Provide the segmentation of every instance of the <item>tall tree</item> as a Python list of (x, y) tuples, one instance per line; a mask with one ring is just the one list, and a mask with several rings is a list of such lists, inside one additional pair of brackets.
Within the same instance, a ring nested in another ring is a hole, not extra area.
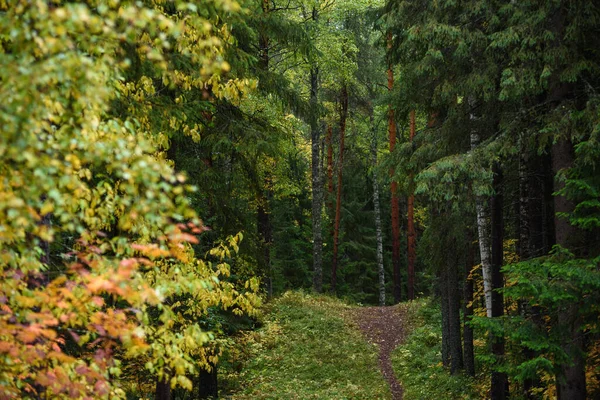
[[(400, 261), (400, 215), (398, 195), (398, 184), (394, 177), (395, 173), (393, 166), (390, 171), (391, 181), (391, 213), (392, 235), (392, 254), (393, 276), (393, 290), (394, 302), (397, 303), (401, 301), (401, 284)], [(392, 154), (396, 146), (396, 125), (394, 109), (390, 103), (388, 106), (388, 119), (389, 149)], [(389, 93), (393, 90), (394, 84), (394, 78), (393, 65), (391, 61), (391, 55), (388, 55), (387, 85)], [(387, 38), (387, 43), (388, 53), (390, 53), (392, 48), (392, 33), (388, 31)]]
[[(414, 300), (415, 296), (415, 271), (416, 249), (416, 235), (414, 223), (414, 202), (415, 198), (412, 186), (412, 173), (409, 179), (409, 192), (407, 208), (407, 238), (408, 246), (407, 250), (408, 262), (408, 290), (407, 292), (409, 300)], [(416, 130), (416, 120), (415, 111), (411, 110), (409, 115), (410, 127), (409, 139), (411, 143), (414, 138)]]
[(346, 125), (348, 112), (348, 94), (346, 84), (343, 83), (340, 94), (340, 132), (339, 145), (338, 168), (337, 180), (336, 203), (335, 218), (333, 236), (333, 248), (332, 271), (331, 289), (334, 294), (336, 292), (337, 284), (338, 250), (339, 233), (342, 202), (342, 181), (343, 171), (344, 145), (346, 129)]

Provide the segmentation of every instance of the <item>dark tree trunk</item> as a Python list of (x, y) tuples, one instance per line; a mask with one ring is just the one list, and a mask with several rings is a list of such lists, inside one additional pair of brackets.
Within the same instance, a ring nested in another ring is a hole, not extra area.
[[(571, 362), (559, 366), (559, 371), (557, 375), (557, 396), (559, 400), (584, 400), (586, 395), (585, 359), (584, 354), (584, 340), (581, 322), (578, 316), (578, 304), (567, 304), (559, 311), (558, 320), (559, 327), (564, 331), (563, 339), (561, 346)], [(576, 252), (580, 249), (576, 248), (580, 242), (579, 231), (564, 218), (556, 216), (554, 220), (556, 244)], [(562, 138), (552, 146), (552, 168), (555, 175), (560, 171), (569, 168), (573, 165), (574, 156), (572, 142)], [(564, 196), (554, 196), (554, 213), (568, 213), (574, 211), (574, 203)], [(561, 190), (564, 186), (564, 182), (557, 179), (555, 191)]]
[[(271, 256), (270, 251), (272, 243), (272, 228), (270, 218), (268, 198), (269, 194), (263, 196), (261, 192), (258, 199), (257, 219), (258, 234), (262, 251), (262, 257), (263, 271), (267, 279), (267, 294), (270, 299), (272, 296), (272, 285)], [(266, 186), (270, 185), (270, 180), (267, 178)]]
[(348, 106), (348, 94), (346, 84), (342, 88), (340, 98), (341, 107), (340, 118), (340, 136), (338, 170), (338, 176), (336, 198), (336, 204), (335, 221), (333, 239), (333, 249), (332, 272), (331, 289), (334, 294), (336, 292), (337, 284), (338, 251), (339, 231), (341, 216), (341, 200), (342, 186), (343, 166), (344, 144)]
[(439, 280), (439, 286), (441, 301), (442, 327), (442, 362), (445, 367), (449, 367), (451, 359), (450, 348), (450, 325), (448, 285), (447, 266), (442, 264), (440, 271)]
[[(498, 290), (503, 288), (503, 273), (500, 271), (503, 264), (503, 237), (504, 233), (503, 220), (503, 174), (500, 166), (496, 163), (493, 168), (493, 186), (495, 192), (491, 199), (491, 246), (492, 286), (492, 318), (498, 318), (504, 316), (504, 307), (503, 294)], [(491, 382), (491, 400), (503, 399), (507, 399), (509, 395), (508, 379), (506, 374), (501, 372), (493, 371)], [(505, 351), (505, 344), (503, 336), (490, 335), (490, 340), (493, 354), (496, 358), (497, 363), (503, 362)]]
[[(391, 180), (391, 211), (392, 233), (392, 254), (393, 276), (393, 288), (394, 302), (398, 304), (401, 300), (401, 285), (400, 262), (400, 213), (397, 192), (397, 183), (394, 179), (395, 170), (391, 168), (390, 172)], [(390, 104), (388, 107), (388, 122), (389, 144), (390, 152), (394, 152), (396, 141), (396, 125), (395, 121), (394, 110)], [(387, 72), (388, 82), (388, 91), (392, 91), (394, 83), (394, 76), (391, 62), (388, 62), (388, 68)], [(392, 34), (388, 32), (387, 39), (388, 52), (392, 47)]]
[[(310, 73), (311, 88), (310, 95), (310, 105), (311, 113), (310, 120), (311, 142), (312, 178), (312, 225), (313, 247), (313, 290), (319, 293), (322, 292), (322, 236), (321, 219), (322, 197), (322, 188), (320, 176), (320, 154), (319, 150), (320, 138), (320, 132), (318, 126), (318, 76), (319, 72), (317, 66), (312, 66)], [(313, 11), (313, 15), (317, 15), (316, 11)]]
[(218, 378), (217, 369), (216, 365), (211, 365), (210, 371), (204, 370), (200, 370), (198, 377), (198, 391), (199, 399), (205, 399), (218, 398)]
[(458, 285), (457, 263), (458, 253), (456, 246), (456, 241), (453, 242), (454, 246), (453, 254), (446, 260), (447, 276), (448, 298), (449, 340), (451, 364), (450, 367), (452, 374), (455, 374), (464, 368), (461, 335), (460, 308), (460, 293)]
[[(408, 197), (407, 222), (407, 238), (408, 246), (407, 250), (408, 272), (408, 285), (407, 292), (409, 300), (414, 300), (415, 296), (414, 285), (415, 287), (415, 272), (416, 250), (416, 234), (414, 224), (414, 195), (411, 188), (411, 192)], [(412, 142), (414, 138), (416, 129), (415, 112), (413, 109), (410, 113), (410, 141)], [(411, 172), (410, 177), (411, 185), (412, 187), (413, 175)]]
[(333, 215), (333, 192), (334, 188), (333, 179), (333, 155), (332, 132), (332, 127), (328, 126), (326, 139), (327, 153), (327, 169), (328, 195), (327, 204), (329, 211), (329, 215)]
[(156, 385), (155, 396), (155, 400), (171, 400), (171, 389), (168, 378), (164, 378), (163, 380), (158, 380), (157, 378)]
[(477, 250), (475, 246), (473, 232), (470, 227), (467, 232), (468, 238), (468, 252), (464, 270), (463, 308), (464, 321), (463, 330), (464, 364), (466, 373), (471, 376), (475, 375), (474, 353), (473, 336), (473, 329), (469, 323), (471, 321), (473, 314), (473, 301), (474, 283), (471, 275), (471, 271), (475, 264), (475, 255)]

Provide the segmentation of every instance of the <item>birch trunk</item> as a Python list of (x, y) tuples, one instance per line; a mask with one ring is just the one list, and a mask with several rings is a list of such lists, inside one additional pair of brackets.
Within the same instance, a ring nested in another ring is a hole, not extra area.
[[(476, 197), (476, 203), (477, 225), (480, 256), (484, 287), (484, 294), (487, 318), (491, 318), (492, 314), (492, 288), (491, 265), (490, 235), (489, 222), (489, 212), (488, 205), (484, 198), (480, 197)], [(479, 145), (480, 139), (478, 133), (471, 133), (470, 142), (471, 140), (471, 149), (475, 149)], [(471, 116), (471, 120), (476, 117)]]

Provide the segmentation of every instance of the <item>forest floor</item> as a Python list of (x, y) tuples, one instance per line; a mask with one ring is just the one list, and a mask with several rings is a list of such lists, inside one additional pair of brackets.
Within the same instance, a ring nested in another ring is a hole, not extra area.
[(406, 334), (406, 330), (403, 322), (406, 321), (406, 308), (401, 305), (396, 306), (376, 307), (364, 307), (358, 308), (352, 311), (352, 318), (369, 342), (378, 346), (379, 350), (379, 365), (383, 375), (390, 386), (393, 400), (401, 400), (403, 396), (402, 388), (394, 372), (391, 359), (392, 352), (398, 346), (403, 343)]

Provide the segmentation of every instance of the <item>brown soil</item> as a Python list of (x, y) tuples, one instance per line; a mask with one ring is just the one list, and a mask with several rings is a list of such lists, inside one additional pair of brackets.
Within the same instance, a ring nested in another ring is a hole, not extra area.
[(403, 394), (401, 385), (396, 378), (392, 367), (391, 358), (391, 354), (394, 349), (403, 342), (405, 335), (402, 321), (406, 319), (404, 309), (400, 306), (391, 306), (389, 307), (362, 307), (356, 310), (353, 314), (353, 318), (356, 323), (369, 342), (378, 345), (379, 349), (379, 362), (382, 373), (390, 386), (393, 400), (402, 400)]

